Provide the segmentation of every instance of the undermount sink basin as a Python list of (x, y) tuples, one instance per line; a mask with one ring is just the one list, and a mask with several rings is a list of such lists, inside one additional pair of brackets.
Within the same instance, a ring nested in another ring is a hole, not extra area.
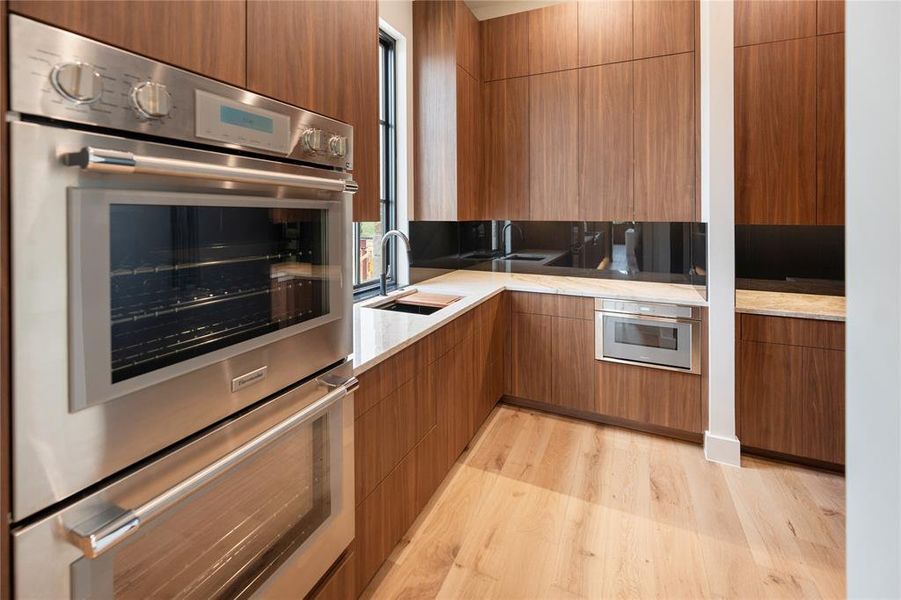
[(410, 314), (429, 315), (441, 309), (443, 307), (408, 304), (404, 304), (393, 302), (382, 305), (371, 307), (380, 310), (384, 310), (388, 311), (401, 312)]

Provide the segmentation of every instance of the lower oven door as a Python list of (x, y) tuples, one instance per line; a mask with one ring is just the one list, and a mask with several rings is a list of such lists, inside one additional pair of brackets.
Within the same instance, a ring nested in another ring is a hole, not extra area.
[(645, 366), (694, 373), (700, 373), (699, 351), (700, 347), (700, 329), (696, 321), (669, 318), (625, 315), (621, 313), (596, 312), (596, 359), (614, 362), (633, 363)]
[(351, 183), (346, 173), (126, 139), (17, 121), (11, 125), (14, 470), (13, 519), (18, 522), (230, 415), (344, 359), (352, 353)]
[(286, 393), (67, 508), (13, 533), (15, 593), (18, 598), (199, 598), (232, 598), (249, 596), (287, 560), (301, 564), (305, 578), (296, 579), (296, 597), (303, 597), (353, 539), (353, 380), (349, 363), (326, 376)]

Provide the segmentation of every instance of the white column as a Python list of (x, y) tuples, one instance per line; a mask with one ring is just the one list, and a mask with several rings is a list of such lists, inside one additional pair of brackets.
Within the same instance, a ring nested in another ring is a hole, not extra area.
[(846, 5), (845, 63), (846, 89), (846, 286), (848, 303), (846, 337), (846, 405), (847, 567), (848, 596), (860, 598), (901, 598), (901, 387), (901, 164), (901, 4), (894, 1), (849, 1)]
[(733, 4), (731, 0), (702, 0), (700, 10), (701, 59), (701, 185), (702, 219), (708, 223), (708, 240), (709, 360), (706, 366), (709, 380), (709, 419), (704, 441), (705, 455), (709, 460), (736, 466), (740, 465), (740, 445), (735, 433), (735, 329), (734, 325), (735, 289), (734, 213), (733, 44)]

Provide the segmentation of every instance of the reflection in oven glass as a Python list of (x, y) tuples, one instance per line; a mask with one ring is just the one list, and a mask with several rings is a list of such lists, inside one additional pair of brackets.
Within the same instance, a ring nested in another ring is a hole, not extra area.
[(81, 558), (73, 566), (73, 598), (115, 598), (119, 599), (178, 598), (207, 599), (245, 597), (316, 531), (332, 515), (329, 430), (329, 418), (327, 414), (292, 431), (153, 520), (115, 549), (94, 559)]
[(616, 321), (615, 326), (615, 338), (616, 343), (669, 350), (678, 350), (678, 329), (673, 327), (663, 327), (630, 322)]
[(112, 383), (115, 383), (306, 321), (329, 313), (326, 209), (255, 208), (116, 204), (110, 206), (111, 350)]

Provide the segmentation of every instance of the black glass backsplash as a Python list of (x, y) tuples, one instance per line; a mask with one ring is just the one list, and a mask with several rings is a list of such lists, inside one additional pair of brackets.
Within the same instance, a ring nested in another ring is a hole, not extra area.
[(738, 225), (736, 229), (735, 245), (736, 249), (736, 286), (741, 289), (757, 289), (775, 291), (837, 295), (844, 295), (844, 226), (782, 226)]
[(413, 281), (419, 281), (452, 269), (468, 269), (475, 270), (682, 283), (706, 285), (706, 224), (698, 223), (536, 222), (479, 221), (467, 222), (414, 222), (409, 223), (412, 250), (411, 271)]

